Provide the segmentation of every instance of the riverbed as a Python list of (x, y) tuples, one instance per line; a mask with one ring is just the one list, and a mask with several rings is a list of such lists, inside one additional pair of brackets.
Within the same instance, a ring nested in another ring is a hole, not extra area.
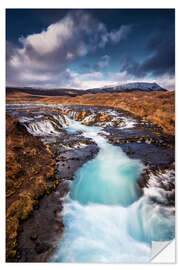
[[(108, 108), (93, 108), (86, 106), (70, 106), (34, 104), (8, 104), (7, 111), (19, 119), (31, 134), (38, 137), (46, 144), (50, 146), (56, 158), (56, 171), (60, 181), (56, 194), (51, 197), (56, 196), (56, 200), (50, 202), (49, 212), (53, 203), (61, 205), (56, 211), (56, 219), (60, 217), (63, 228), (60, 234), (54, 230), (52, 235), (41, 236), (41, 227), (38, 232), (40, 244), (51, 243), (46, 250), (42, 250), (39, 254), (45, 253), (49, 256), (36, 256), (36, 243), (31, 240), (26, 241), (28, 229), (34, 228), (32, 223), (39, 225), (40, 216), (36, 215), (22, 225), (23, 231), (19, 237), (19, 252), (25, 254), (20, 257), (20, 261), (39, 261), (43, 260), (57, 262), (91, 262), (120, 263), (149, 262), (151, 255), (151, 247), (152, 241), (168, 241), (173, 239), (175, 235), (174, 180), (174, 150), (171, 138), (167, 138), (160, 130), (149, 122), (138, 119), (125, 112)], [(65, 192), (60, 195), (58, 193), (65, 182), (67, 183)], [(48, 222), (48, 229), (52, 228)], [(30, 250), (31, 256), (27, 255)], [(37, 212), (43, 211), (39, 208)], [(29, 241), (29, 250), (27, 245)], [(22, 252), (26, 249), (26, 253)]]

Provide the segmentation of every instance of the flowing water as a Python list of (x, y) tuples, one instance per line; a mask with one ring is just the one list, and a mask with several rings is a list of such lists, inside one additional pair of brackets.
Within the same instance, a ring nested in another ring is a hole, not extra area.
[(98, 144), (100, 150), (97, 156), (92, 160), (84, 164), (76, 173), (75, 178), (71, 185), (69, 195), (65, 198), (63, 214), (65, 227), (65, 234), (61, 241), (58, 249), (51, 259), (51, 261), (62, 262), (111, 262), (115, 263), (122, 262), (146, 262), (150, 259), (151, 251), (151, 241), (160, 241), (172, 239), (174, 233), (172, 223), (174, 213), (171, 208), (164, 210), (163, 206), (155, 205), (151, 200), (151, 196), (162, 197), (158, 190), (151, 189), (146, 190), (143, 196), (137, 181), (143, 170), (144, 166), (140, 161), (131, 159), (118, 147), (111, 145), (100, 135), (101, 127), (87, 127), (73, 120), (67, 131), (72, 134), (80, 130), (82, 131), (84, 136), (91, 138)]
[[(158, 176), (152, 175), (149, 181), (149, 188), (141, 189), (138, 184), (138, 180), (142, 173), (145, 167), (140, 160), (131, 159), (123, 152), (121, 148), (108, 143), (103, 133), (105, 133), (104, 129), (99, 126), (87, 126), (68, 117), (58, 113), (52, 113), (50, 118), (45, 118), (42, 111), (35, 110), (30, 116), (25, 110), (29, 106), (20, 104), (6, 106), (24, 124), (29, 132), (35, 136), (40, 136), (44, 143), (52, 141), (59, 136), (63, 128), (74, 137), (81, 132), (84, 137), (89, 138), (96, 142), (100, 150), (95, 158), (89, 161), (76, 171), (74, 179), (71, 183), (70, 187), (70, 191), (64, 199), (64, 207), (62, 212), (59, 214), (63, 216), (65, 228), (64, 235), (59, 241), (58, 248), (50, 259), (50, 261), (59, 262), (92, 262), (123, 263), (148, 262), (151, 256), (151, 245), (152, 241), (167, 241), (174, 238), (174, 229), (175, 225), (174, 212), (174, 207), (168, 204), (166, 188), (170, 181), (171, 175), (168, 171), (167, 177), (161, 176), (165, 190), (159, 184)], [(133, 128), (135, 122), (122, 115), (124, 123), (119, 129), (124, 128)], [(69, 116), (72, 118), (76, 113), (72, 110)], [(113, 115), (117, 118), (116, 112), (109, 112)], [(23, 113), (18, 111), (21, 107)], [(43, 104), (37, 104), (38, 107)]]

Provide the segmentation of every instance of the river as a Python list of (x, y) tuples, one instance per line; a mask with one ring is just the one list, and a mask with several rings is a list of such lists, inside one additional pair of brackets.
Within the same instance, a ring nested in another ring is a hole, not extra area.
[(142, 193), (139, 186), (136, 182), (144, 167), (140, 160), (131, 159), (123, 152), (121, 148), (111, 145), (99, 134), (102, 128), (98, 127), (87, 127), (72, 119), (70, 126), (66, 130), (72, 134), (82, 130), (84, 136), (92, 139), (96, 142), (100, 149), (98, 155), (92, 160), (84, 164), (76, 173), (75, 178), (71, 185), (70, 192), (65, 200), (63, 213), (65, 228), (65, 235), (61, 241), (58, 249), (51, 259), (51, 261), (62, 262), (109, 262), (113, 263), (124, 262), (145, 262), (149, 261), (151, 254), (151, 244), (152, 240), (160, 241), (167, 240), (167, 230), (171, 230), (171, 221), (164, 217), (168, 213), (164, 213), (162, 207), (155, 207), (148, 197), (149, 193), (158, 196), (158, 191), (148, 189), (148, 193), (141, 196)]
[[(10, 113), (19, 118), (20, 122), (24, 124), (29, 132), (35, 136), (39, 136), (43, 142), (53, 144), (55, 139), (57, 145), (62, 128), (71, 138), (80, 140), (79, 136), (90, 139), (95, 142), (99, 149), (98, 153), (93, 159), (86, 162), (75, 172), (73, 181), (70, 181), (69, 191), (63, 200), (63, 210), (59, 213), (63, 218), (63, 222), (65, 227), (63, 237), (57, 241), (58, 243), (55, 251), (49, 259), (50, 262), (80, 262), (129, 263), (148, 262), (151, 257), (151, 251), (152, 241), (167, 241), (174, 238), (175, 228), (174, 206), (169, 201), (169, 186), (171, 169), (160, 174), (161, 180), (161, 184), (158, 176), (154, 175), (149, 178), (149, 187), (140, 187), (138, 180), (147, 168), (147, 164), (144, 164), (143, 160), (136, 158), (130, 158), (120, 145), (116, 146), (108, 141), (107, 136), (109, 131), (106, 127), (100, 126), (85, 126), (82, 121), (74, 121), (75, 112), (73, 107), (71, 113), (65, 116), (60, 113), (54, 112), (48, 113), (41, 109), (42, 104), (37, 104), (38, 109), (30, 109), (32, 104), (27, 105), (17, 104), (8, 104), (7, 109)], [(150, 149), (146, 157), (150, 154), (157, 163), (160, 159), (158, 155), (161, 155), (166, 152), (166, 159), (172, 159), (167, 154), (170, 151), (160, 146), (154, 146), (148, 141), (142, 144), (137, 138), (137, 141), (125, 145), (136, 147), (137, 154), (139, 149)], [(108, 109), (109, 115), (119, 118), (123, 125), (114, 129), (121, 136), (126, 130), (131, 136), (136, 121), (127, 117), (124, 113), (118, 113)], [(65, 151), (72, 151), (66, 145)], [(94, 113), (87, 117), (88, 122)], [(136, 129), (135, 133), (143, 131)], [(29, 115), (28, 108), (32, 111)], [(82, 147), (81, 142), (78, 147)], [(59, 106), (53, 106), (54, 109)]]

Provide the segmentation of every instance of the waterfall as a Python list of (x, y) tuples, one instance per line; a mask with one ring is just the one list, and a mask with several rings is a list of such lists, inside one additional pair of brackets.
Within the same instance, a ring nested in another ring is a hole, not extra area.
[(173, 208), (160, 205), (154, 201), (155, 197), (164, 202), (165, 200), (164, 195), (160, 191), (155, 194), (153, 188), (141, 190), (137, 182), (144, 168), (143, 164), (138, 160), (131, 159), (118, 147), (111, 145), (98, 133), (102, 131), (102, 127), (87, 127), (78, 122), (72, 120), (71, 125), (66, 129), (69, 133), (74, 134), (81, 129), (84, 136), (91, 138), (97, 143), (100, 148), (98, 155), (92, 160), (87, 162), (76, 172), (74, 180), (71, 185), (69, 195), (65, 198), (64, 205), (63, 216), (65, 228), (65, 232), (54, 255), (51, 257), (50, 261), (63, 262), (105, 262), (118, 263), (127, 262), (131, 263), (140, 262), (148, 262), (151, 255), (151, 241), (165, 241), (174, 238), (174, 217)]
[[(102, 134), (106, 132), (102, 127), (105, 126), (113, 126), (113, 121), (116, 122), (116, 131), (120, 134), (123, 129), (132, 129), (137, 123), (135, 119), (110, 109), (104, 109), (103, 113), (106, 113), (112, 117), (111, 121), (103, 123), (99, 122), (94, 126), (87, 126), (83, 124), (92, 121), (95, 119), (94, 109), (88, 110), (91, 114), (86, 116), (81, 122), (75, 121), (79, 116), (79, 111), (74, 110), (68, 106), (57, 105), (53, 105), (58, 110), (45, 112), (41, 106), (45, 106), (49, 109), (52, 105), (35, 104), (10, 104), (6, 106), (26, 127), (28, 132), (36, 136), (40, 136), (41, 140), (53, 143), (55, 137), (59, 138), (62, 132), (67, 132), (69, 137), (78, 139), (79, 135), (87, 138), (91, 138), (98, 146), (100, 150), (95, 158), (89, 161), (76, 171), (74, 179), (70, 185), (70, 191), (64, 199), (63, 211), (59, 214), (63, 216), (64, 227), (64, 232), (63, 236), (59, 241), (58, 246), (49, 261), (62, 262), (86, 262), (129, 263), (148, 262), (151, 256), (151, 245), (152, 241), (168, 241), (174, 238), (175, 232), (175, 209), (173, 203), (170, 203), (174, 191), (172, 187), (174, 183), (174, 170), (166, 170), (155, 175), (151, 172), (149, 175), (148, 187), (141, 189), (138, 184), (138, 180), (145, 168), (140, 160), (130, 158), (124, 153), (120, 147), (109, 144)], [(40, 110), (27, 112), (32, 105), (36, 107), (40, 106)], [(66, 112), (68, 116), (61, 113), (61, 109)], [(62, 135), (61, 144), (64, 138)], [(74, 144), (72, 148), (76, 148)]]

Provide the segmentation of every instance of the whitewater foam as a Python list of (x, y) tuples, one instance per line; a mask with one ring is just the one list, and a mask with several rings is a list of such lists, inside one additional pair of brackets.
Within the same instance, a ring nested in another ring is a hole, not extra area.
[(141, 190), (137, 181), (144, 168), (143, 164), (138, 160), (132, 160), (118, 147), (108, 144), (105, 138), (100, 135), (102, 131), (102, 127), (92, 127), (84, 126), (80, 123), (72, 120), (72, 124), (67, 129), (71, 134), (81, 130), (84, 136), (92, 139), (97, 143), (100, 148), (98, 155), (93, 160), (89, 161), (85, 164), (76, 172), (74, 181), (71, 183), (69, 197), (65, 199), (63, 214), (62, 212), (65, 226), (65, 233), (55, 254), (52, 256), (51, 261), (72, 262), (110, 262), (114, 263), (121, 262), (148, 262), (151, 255), (151, 241), (166, 241), (174, 237), (174, 209), (171, 207), (166, 207), (164, 193), (160, 190), (153, 188)]
[[(79, 122), (69, 119), (69, 117), (60, 115), (52, 115), (52, 119), (41, 119), (42, 116), (33, 115), (35, 122), (29, 117), (24, 117), (21, 120), (27, 128), (30, 133), (36, 136), (41, 136), (45, 139), (60, 135), (58, 128), (64, 127), (66, 131), (72, 134), (80, 134), (95, 141), (100, 150), (96, 157), (82, 166), (75, 174), (75, 178), (70, 185), (70, 193), (64, 199), (64, 208), (62, 214), (65, 227), (65, 231), (57, 249), (49, 261), (64, 262), (93, 262), (120, 263), (148, 262), (151, 256), (151, 241), (167, 241), (174, 238), (174, 233), (175, 221), (174, 214), (175, 208), (168, 205), (168, 192), (162, 188), (162, 183), (164, 188), (168, 190), (172, 174), (168, 172), (155, 176), (150, 174), (149, 187), (141, 190), (137, 182), (144, 168), (143, 164), (138, 160), (130, 159), (120, 148), (109, 144), (102, 134), (104, 133), (103, 128), (98, 126), (94, 127), (86, 126)], [(121, 119), (120, 128), (132, 128), (136, 125), (136, 120), (118, 115), (119, 119)], [(72, 148), (85, 147), (80, 142)], [(71, 118), (75, 117), (74, 113), (70, 113)], [(17, 108), (23, 106), (17, 104)]]

